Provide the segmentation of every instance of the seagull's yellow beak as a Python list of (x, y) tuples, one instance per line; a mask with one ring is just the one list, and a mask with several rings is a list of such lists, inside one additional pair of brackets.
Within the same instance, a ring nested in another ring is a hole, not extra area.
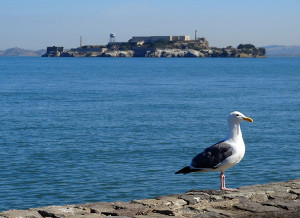
[(243, 118), (243, 120), (245, 120), (249, 122), (253, 122), (253, 120), (251, 118), (247, 117)]

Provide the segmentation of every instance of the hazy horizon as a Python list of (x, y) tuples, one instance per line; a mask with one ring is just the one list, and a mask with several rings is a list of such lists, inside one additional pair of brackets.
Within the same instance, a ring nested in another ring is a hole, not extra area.
[(158, 35), (188, 35), (194, 40), (194, 31), (198, 30), (198, 37), (206, 37), (211, 46), (224, 47), (231, 45), (235, 47), (241, 43), (251, 43), (258, 47), (273, 45), (283, 45), (287, 46), (300, 45), (300, 1), (296, 0), (281, 1), (273, 0), (257, 0), (247, 1), (229, 0), (225, 1), (219, 0), (210, 1), (194, 0), (186, 2), (175, 0), (161, 2), (157, 0), (143, 2), (136, 0), (116, 0), (111, 2), (98, 0), (80, 1), (82, 0), (46, 1), (28, 0), (24, 1), (18, 0), (0, 1), (0, 25), (1, 31), (0, 50), (16, 47), (34, 50), (44, 49), (48, 46), (63, 46), (67, 48), (79, 47), (79, 36), (83, 36), (83, 45), (107, 44), (110, 33), (115, 33), (118, 41), (127, 41), (133, 36)]

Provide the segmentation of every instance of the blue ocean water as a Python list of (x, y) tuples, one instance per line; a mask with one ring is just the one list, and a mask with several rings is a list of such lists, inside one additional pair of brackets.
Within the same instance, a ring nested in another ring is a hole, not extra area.
[(169, 194), (182, 193), (191, 189), (219, 189), (219, 173), (213, 172), (199, 174), (175, 175), (174, 172), (190, 163), (192, 157), (207, 147), (224, 138), (227, 133), (227, 116), (232, 111), (237, 110), (252, 118), (254, 123), (243, 122), (241, 126), (246, 146), (245, 158), (235, 167), (226, 171), (226, 186), (234, 188), (241, 186), (300, 178), (300, 59), (292, 58), (243, 59), (219, 58), (191, 58), (175, 59), (152, 58), (0, 58), (0, 211), (11, 209), (23, 209), (42, 206), (104, 201), (128, 201), (134, 199), (149, 198)]

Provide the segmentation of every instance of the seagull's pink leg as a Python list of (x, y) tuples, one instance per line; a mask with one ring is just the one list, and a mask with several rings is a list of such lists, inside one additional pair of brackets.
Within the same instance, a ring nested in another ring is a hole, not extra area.
[(224, 187), (223, 182), (223, 176), (224, 174), (225, 173), (221, 172), (220, 177), (220, 190), (223, 190)]
[(237, 191), (237, 189), (233, 189), (227, 188), (225, 186), (225, 176), (224, 172), (221, 172), (220, 176), (221, 184), (220, 190), (229, 191)]

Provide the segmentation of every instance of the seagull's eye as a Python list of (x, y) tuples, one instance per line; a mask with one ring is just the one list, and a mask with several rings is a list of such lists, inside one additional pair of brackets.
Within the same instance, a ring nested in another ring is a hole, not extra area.
[(235, 115), (238, 116), (239, 116), (239, 114)]

